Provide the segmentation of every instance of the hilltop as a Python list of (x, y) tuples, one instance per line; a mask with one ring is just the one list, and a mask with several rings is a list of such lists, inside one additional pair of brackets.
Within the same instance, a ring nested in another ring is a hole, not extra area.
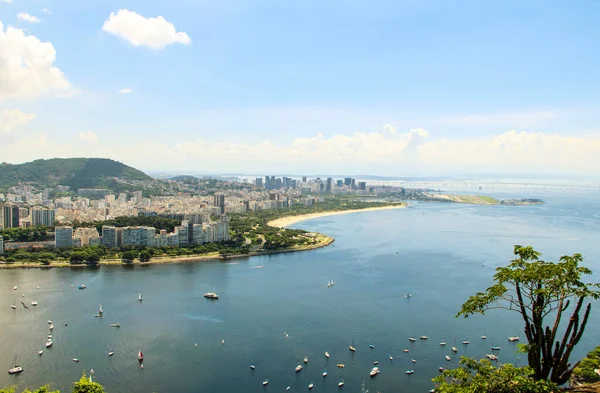
[(69, 158), (63, 159), (56, 158), (45, 160), (41, 159), (26, 163), (13, 165), (6, 163), (0, 164), (0, 187), (5, 189), (21, 183), (27, 183), (37, 188), (54, 187), (58, 185), (69, 186), (73, 190), (81, 188), (105, 188), (117, 191), (127, 189), (151, 187), (155, 180), (141, 171), (114, 160), (102, 158)]

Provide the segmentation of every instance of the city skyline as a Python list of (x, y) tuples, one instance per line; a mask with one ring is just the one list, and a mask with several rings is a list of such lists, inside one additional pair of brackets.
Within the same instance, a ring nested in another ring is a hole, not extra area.
[(438, 3), (430, 1), (326, 2), (284, 3), (262, 0), (221, 4), (175, 0), (167, 7), (156, 1), (107, 1), (97, 5), (74, 1), (0, 1), (0, 57), (9, 60), (0, 64), (0, 139), (3, 147), (2, 162), (21, 163), (40, 158), (85, 156), (112, 158), (149, 172), (166, 171), (220, 173), (324, 173), (420, 176), (522, 173), (528, 174), (593, 175), (600, 171), (600, 77), (596, 72), (600, 58), (593, 49), (600, 29), (595, 22), (600, 3), (552, 4), (536, 1)]

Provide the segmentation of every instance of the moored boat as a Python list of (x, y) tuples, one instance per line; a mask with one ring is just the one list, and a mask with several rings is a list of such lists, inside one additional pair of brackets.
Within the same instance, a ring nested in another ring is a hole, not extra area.
[(120, 327), (120, 324), (118, 323), (114, 323), (109, 326), (113, 327)]
[(39, 354), (40, 356), (43, 354), (43, 350), (39, 350), (38, 352), (38, 356)]
[(325, 352), (325, 357), (328, 358), (330, 357), (330, 355), (328, 351)]
[(486, 357), (491, 360), (498, 360), (498, 356), (493, 354), (486, 354)]
[(84, 284), (80, 284), (78, 287), (78, 289), (83, 290), (81, 289), (85, 289), (87, 288)]
[(306, 365), (308, 362), (308, 358), (306, 355), (303, 360)]
[(12, 305), (10, 306), (12, 309), (16, 309), (16, 305)]
[(264, 386), (268, 385), (269, 382), (267, 378), (266, 380), (263, 381), (262, 385)]
[(144, 358), (144, 356), (141, 350), (139, 351), (138, 352), (138, 353), (137, 357), (138, 361), (142, 362)]
[(405, 373), (408, 375), (414, 374), (414, 370), (410, 369), (412, 370), (407, 370)]
[(302, 365), (298, 364), (295, 369), (295, 372), (298, 372), (302, 370), (303, 369)]
[(308, 389), (311, 390), (314, 386), (314, 385), (311, 381), (308, 386)]
[(142, 294), (140, 292), (138, 296), (138, 301), (142, 302), (143, 300)]
[(109, 350), (108, 355), (109, 357), (114, 355), (115, 352), (113, 350)]
[(326, 377), (327, 375), (328, 374), (326, 369), (325, 368), (322, 374), (323, 377)]
[(449, 361), (451, 360), (450, 356), (446, 355), (445, 358), (448, 362)]
[(217, 293), (211, 292), (207, 292), (209, 293), (205, 293), (203, 296), (206, 298), (215, 300), (219, 298), (219, 295)]
[(50, 339), (48, 339), (45, 345), (47, 349), (48, 348), (51, 347), (53, 345), (53, 341)]
[(13, 367), (8, 370), (8, 373), (11, 374), (16, 374), (24, 371), (24, 370), (17, 362), (17, 357), (15, 354), (15, 358), (14, 362)]
[(34, 300), (34, 301), (31, 302), (32, 307), (33, 306), (37, 306), (38, 304), (38, 302)]
[(455, 353), (459, 352), (458, 351), (456, 347), (452, 347), (452, 351)]
[(338, 383), (338, 387), (342, 387), (344, 385), (344, 381), (345, 380), (341, 379), (340, 380)]
[(352, 345), (349, 346), (349, 350), (353, 352), (357, 351), (356, 350), (354, 343), (354, 338), (352, 341)]
[(380, 373), (380, 371), (378, 367), (373, 367), (372, 370), (371, 370), (369, 375), (372, 377), (373, 377)]
[(509, 337), (508, 340), (510, 342), (514, 342), (519, 341), (519, 337), (517, 336), (511, 336), (513, 337)]

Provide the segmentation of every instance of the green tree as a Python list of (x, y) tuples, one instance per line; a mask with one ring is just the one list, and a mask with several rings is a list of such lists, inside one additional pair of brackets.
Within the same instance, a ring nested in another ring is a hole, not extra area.
[(74, 383), (74, 385), (72, 389), (72, 393), (104, 393), (104, 387), (98, 383), (90, 381), (86, 376), (85, 371), (80, 380)]
[[(48, 385), (45, 385), (33, 391), (29, 390), (30, 389), (26, 389), (21, 393), (59, 393), (61, 392), (57, 390), (55, 391), (51, 391)], [(16, 392), (14, 387), (9, 387), (11, 388), (0, 389), (0, 393), (14, 393)]]
[(100, 256), (99, 255), (95, 253), (92, 253), (86, 257), (86, 260), (88, 264), (98, 264), (100, 260)]
[(86, 259), (87, 255), (83, 252), (72, 252), (69, 258), (70, 262), (70, 263), (77, 264), (83, 263)]
[[(494, 276), (495, 284), (486, 290), (470, 297), (463, 305), (457, 316), (462, 315), (466, 317), (475, 313), (483, 314), (490, 309), (506, 309), (520, 314), (525, 326), (524, 330), (527, 341), (520, 349), (528, 355), (528, 362), (533, 371), (533, 377), (537, 380), (548, 380), (561, 386), (569, 380), (574, 368), (568, 361), (573, 349), (583, 335), (591, 309), (591, 304), (587, 299), (597, 299), (600, 295), (598, 284), (587, 284), (582, 281), (584, 275), (591, 275), (591, 270), (580, 265), (583, 259), (581, 255), (562, 256), (557, 263), (540, 260), (541, 254), (532, 248), (515, 245), (514, 250), (515, 257), (507, 267), (498, 267)], [(570, 312), (567, 323), (560, 324), (566, 312)], [(569, 311), (571, 302), (575, 304)]]
[(489, 360), (485, 359), (478, 361), (474, 359), (461, 356), (460, 365), (457, 369), (446, 370), (440, 375), (431, 380), (436, 383), (435, 392), (442, 393), (477, 393), (481, 392), (492, 393), (549, 393), (555, 391), (556, 385), (550, 382), (543, 380), (536, 380), (533, 378), (534, 372), (530, 367), (515, 367), (510, 364), (503, 364), (498, 367), (493, 366)]
[(133, 251), (126, 251), (122, 253), (121, 256), (122, 261), (128, 263), (132, 263), (134, 260), (136, 256), (136, 253)]
[(141, 262), (146, 262), (150, 261), (151, 257), (151, 255), (149, 251), (148, 250), (144, 250), (140, 252), (139, 258)]

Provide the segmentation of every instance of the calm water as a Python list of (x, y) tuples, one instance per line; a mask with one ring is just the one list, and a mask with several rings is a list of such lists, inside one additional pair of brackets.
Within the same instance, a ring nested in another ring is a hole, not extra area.
[[(467, 319), (453, 318), (463, 301), (476, 290), (484, 290), (490, 282), (495, 268), (509, 261), (513, 244), (535, 245), (550, 260), (567, 253), (582, 252), (588, 266), (600, 273), (600, 219), (598, 194), (514, 194), (520, 197), (543, 197), (547, 205), (514, 207), (437, 204), (414, 204), (415, 208), (334, 216), (303, 222), (299, 227), (324, 232), (337, 238), (333, 246), (316, 251), (253, 258), (229, 263), (197, 263), (128, 268), (116, 267), (94, 269), (0, 270), (0, 386), (36, 387), (48, 382), (65, 392), (84, 370), (95, 369), (95, 379), (112, 392), (283, 392), (288, 385), (292, 391), (306, 391), (308, 383), (314, 382), (314, 392), (336, 392), (340, 376), (346, 381), (341, 391), (358, 392), (363, 381), (371, 392), (428, 392), (439, 367), (455, 366), (459, 357), (451, 354), (450, 348), (455, 342), (460, 355), (483, 357), (493, 345), (501, 345), (500, 361), (524, 363), (526, 357), (515, 353), (516, 345), (507, 342), (508, 335), (524, 335), (517, 315), (499, 311)], [(600, 342), (598, 304), (583, 339), (574, 353), (576, 359)], [(54, 321), (54, 346), (38, 356), (49, 332), (47, 320)], [(14, 377), (7, 374), (16, 353), (26, 372)], [(36, 299), (40, 305), (28, 312), (19, 305), (23, 292), (27, 304)], [(306, 354), (310, 362), (297, 375), (293, 369)], [(209, 290), (220, 293), (219, 301), (206, 300), (201, 295)], [(371, 379), (368, 374), (377, 359), (382, 373)], [(140, 369), (136, 357), (139, 348), (145, 353), (144, 369)], [(428, 335), (430, 340), (409, 343), (408, 336)], [(105, 311), (104, 318), (93, 318), (101, 302)], [(329, 279), (336, 280), (333, 288), (325, 287)], [(356, 354), (347, 350), (354, 339)], [(143, 293), (144, 302), (137, 302), (138, 291)], [(323, 355), (327, 349), (332, 354), (328, 362)], [(325, 366), (330, 374), (324, 379), (321, 374)], [(87, 290), (76, 289), (81, 282), (87, 285)], [(268, 377), (270, 383), (264, 389), (261, 382)], [(117, 321), (122, 327), (118, 329), (108, 326)], [(415, 374), (407, 376), (405, 370), (414, 368)], [(446, 353), (452, 356), (451, 363), (443, 359)], [(110, 348), (116, 352), (113, 357), (106, 356)], [(337, 362), (347, 365), (343, 370), (336, 367)], [(17, 310), (9, 309), (10, 304), (19, 304)], [(440, 340), (449, 344), (440, 348)], [(413, 298), (403, 298), (410, 291)]]

